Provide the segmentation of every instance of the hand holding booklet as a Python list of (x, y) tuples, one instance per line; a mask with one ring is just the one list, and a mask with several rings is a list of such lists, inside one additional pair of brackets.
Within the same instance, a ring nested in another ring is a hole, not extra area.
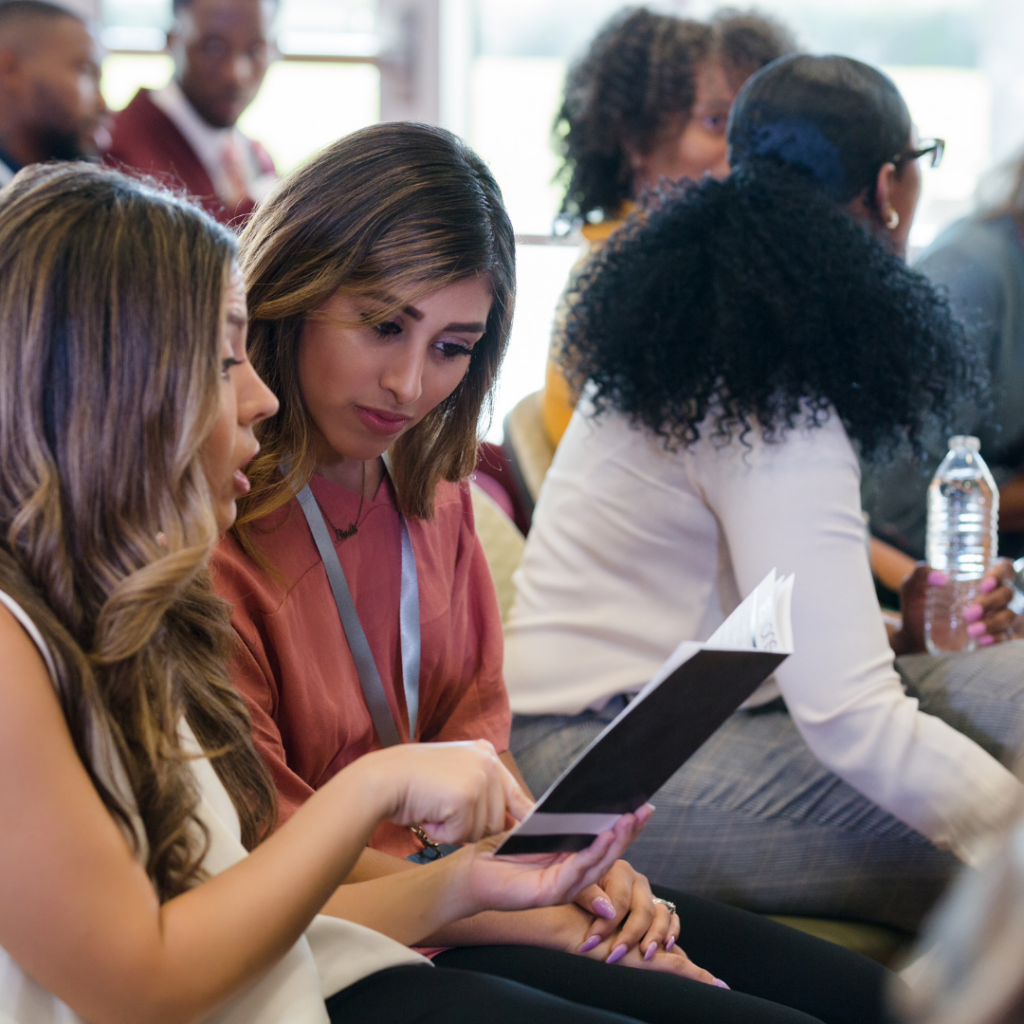
[(612, 827), (620, 815), (638, 810), (792, 652), (790, 610), (793, 576), (777, 579), (774, 569), (705, 642), (683, 641), (651, 680), (562, 774), (496, 850), (497, 854), (547, 853), (585, 849), (599, 833)]

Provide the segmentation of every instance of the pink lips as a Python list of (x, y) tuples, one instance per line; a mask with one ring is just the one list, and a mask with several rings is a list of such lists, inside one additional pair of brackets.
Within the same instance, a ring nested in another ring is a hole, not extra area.
[(391, 436), (400, 432), (409, 421), (411, 417), (389, 413), (379, 410), (356, 406), (356, 410), (363, 424), (373, 432), (383, 436)]
[(238, 497), (242, 497), (250, 493), (252, 484), (243, 470), (256, 457), (260, 450), (260, 444), (253, 439), (251, 452), (233, 473), (233, 480)]

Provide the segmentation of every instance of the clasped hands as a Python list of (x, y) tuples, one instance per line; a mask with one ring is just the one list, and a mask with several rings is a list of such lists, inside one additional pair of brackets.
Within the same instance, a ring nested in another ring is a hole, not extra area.
[(613, 829), (600, 834), (581, 852), (508, 856), (494, 856), (509, 820), (520, 819), (532, 804), (487, 742), (401, 745), (367, 755), (364, 761), (376, 765), (380, 778), (389, 784), (390, 818), (400, 824), (420, 825), (434, 841), (470, 843), (437, 865), (450, 879), (446, 889), (461, 918), (487, 910), (514, 911), (549, 908), (546, 933), (527, 936), (531, 944), (552, 946), (607, 962), (663, 970), (726, 988), (709, 973), (692, 964), (677, 944), (680, 922), (664, 903), (656, 903), (647, 879), (620, 858), (628, 845), (639, 836), (654, 810), (649, 804), (619, 818)]
[[(721, 987), (729, 987), (708, 972), (692, 963), (677, 943), (681, 926), (678, 915), (665, 902), (656, 902), (647, 878), (622, 860), (617, 860), (603, 877), (576, 897), (574, 911), (586, 938), (571, 951), (608, 962), (669, 972)], [(639, 831), (649, 816), (649, 811), (639, 822)]]
[[(553, 854), (494, 857), (492, 853), (503, 837), (493, 836), (463, 851), (474, 859), (469, 875), (480, 905), (491, 909), (512, 910), (549, 905), (553, 916), (546, 918), (543, 934), (532, 934), (530, 942), (608, 962), (668, 972), (722, 987), (729, 987), (705, 970), (693, 964), (677, 943), (680, 931), (680, 919), (665, 903), (656, 901), (646, 877), (623, 860), (616, 859), (585, 887), (560, 891), (555, 876), (583, 854)], [(622, 852), (640, 834), (655, 809), (647, 804), (631, 815), (623, 815), (616, 824), (614, 845)]]

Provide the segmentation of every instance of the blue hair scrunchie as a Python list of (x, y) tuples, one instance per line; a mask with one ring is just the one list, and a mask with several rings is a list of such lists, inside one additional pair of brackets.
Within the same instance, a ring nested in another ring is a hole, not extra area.
[(730, 158), (734, 167), (742, 164), (745, 158), (775, 156), (785, 163), (806, 170), (826, 193), (838, 201), (846, 201), (849, 197), (848, 175), (842, 161), (838, 146), (826, 137), (818, 125), (808, 119), (786, 118), (767, 122), (747, 124), (730, 139)]

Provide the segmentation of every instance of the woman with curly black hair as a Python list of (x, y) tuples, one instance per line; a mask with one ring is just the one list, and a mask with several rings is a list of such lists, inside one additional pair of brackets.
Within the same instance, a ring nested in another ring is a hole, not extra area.
[(563, 102), (555, 121), (556, 144), (563, 161), (558, 176), (566, 187), (560, 215), (595, 222), (622, 219), (624, 207), (661, 178), (698, 180), (707, 173), (720, 178), (728, 173), (725, 130), (731, 105), (740, 87), (752, 73), (796, 47), (792, 37), (780, 24), (762, 16), (729, 9), (718, 12), (706, 23), (653, 12), (645, 8), (626, 8), (610, 19), (567, 75)]
[[(1004, 766), (1024, 737), (1024, 650), (1012, 643), (946, 659), (893, 654), (920, 649), (915, 617), (887, 644), (866, 555), (857, 456), (882, 459), (900, 438), (919, 439), (929, 420), (978, 390), (966, 342), (946, 303), (902, 258), (921, 186), (917, 159), (931, 148), (917, 141), (903, 97), (881, 72), (848, 58), (796, 56), (779, 60), (750, 79), (737, 98), (729, 128), (731, 177), (687, 186), (663, 186), (580, 275), (566, 329), (566, 364), (585, 393), (545, 482), (526, 550), (507, 636), (506, 676), (516, 717), (512, 748), (529, 785), (540, 792), (656, 670), (681, 639), (705, 639), (771, 568), (796, 575), (792, 613), (795, 654), (654, 799), (661, 815), (633, 848), (632, 862), (657, 881), (767, 911), (854, 917), (913, 930), (960, 860), (974, 861), (986, 833), (1003, 824), (1024, 795), (1024, 789)], [(974, 615), (992, 635), (1006, 629), (1008, 592), (993, 573)]]
[[(567, 75), (563, 100), (554, 125), (555, 144), (562, 161), (558, 176), (565, 189), (559, 217), (569, 223), (582, 222), (582, 233), (591, 249), (608, 238), (631, 211), (635, 198), (662, 178), (699, 180), (706, 174), (721, 178), (728, 174), (725, 131), (731, 105), (744, 81), (761, 67), (796, 48), (791, 34), (777, 22), (756, 14), (727, 9), (717, 13), (707, 23), (653, 12), (645, 8), (625, 8), (608, 21)], [(576, 399), (556, 363), (551, 361), (543, 404), (544, 424), (552, 444), (556, 446), (571, 418)], [(554, 349), (560, 348), (560, 329), (555, 330)]]

